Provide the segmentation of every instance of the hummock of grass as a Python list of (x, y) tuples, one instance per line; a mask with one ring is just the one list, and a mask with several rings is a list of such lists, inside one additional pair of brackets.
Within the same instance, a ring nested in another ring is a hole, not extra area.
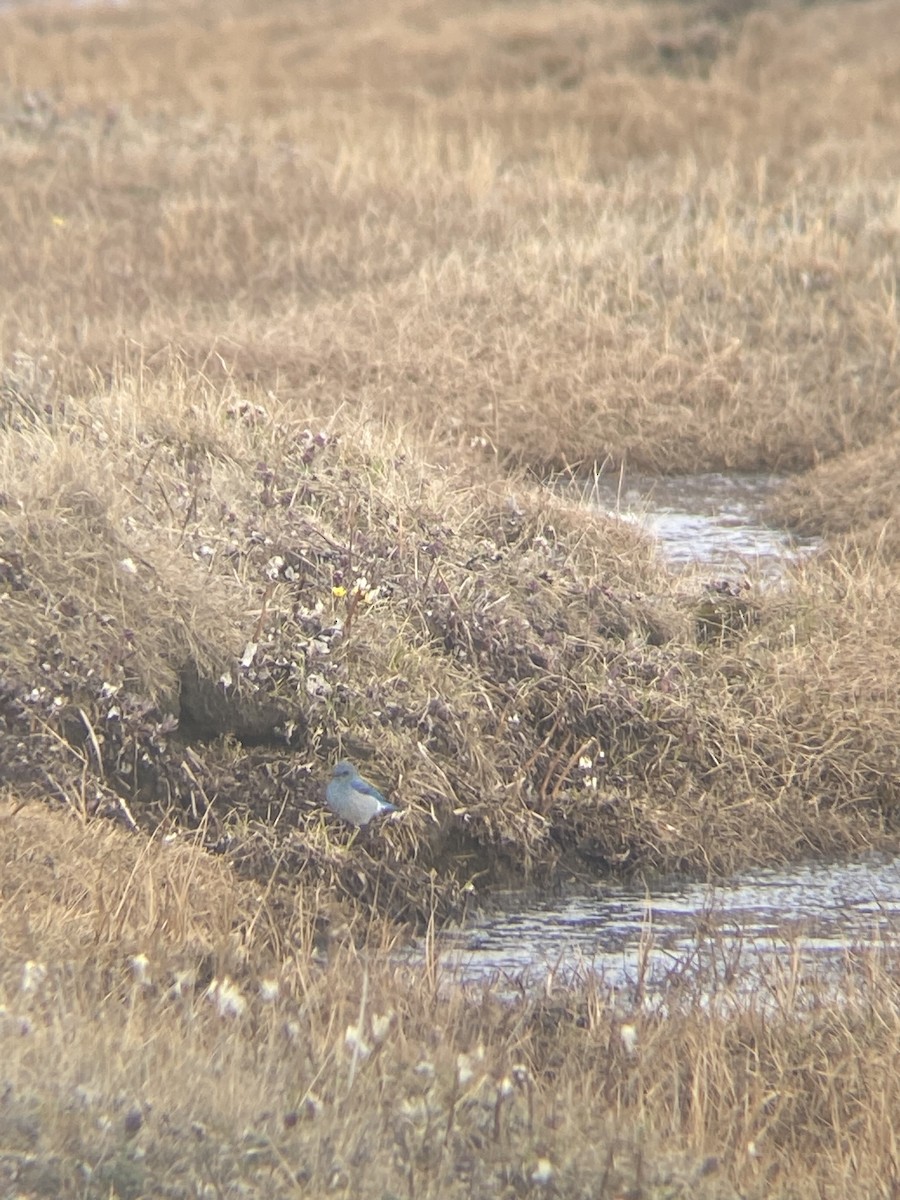
[[(892, 572), (872, 566), (863, 579), (827, 559), (797, 571), (790, 590), (707, 593), (700, 581), (673, 583), (638, 530), (533, 485), (488, 470), (434, 463), (363, 415), (337, 414), (325, 429), (305, 428), (288, 405), (182, 374), (176, 386), (185, 404), (172, 405), (172, 390), (125, 375), (91, 400), (15, 394), (3, 434), (4, 774), (20, 787), (50, 793), (81, 813), (107, 812), (148, 830), (170, 822), (203, 827), (209, 842), (263, 879), (327, 882), (345, 896), (410, 919), (456, 910), (471, 890), (557, 868), (716, 872), (813, 852), (849, 851), (871, 845), (893, 828), (896, 802), (897, 632), (879, 601), (896, 585)], [(353, 841), (322, 815), (322, 786), (330, 761), (352, 755), (406, 812)]]
[[(715, 872), (799, 854), (859, 850), (892, 831), (896, 798), (895, 629), (870, 606), (894, 586), (887, 566), (811, 565), (783, 592), (669, 579), (635, 531), (500, 470), (516, 459), (533, 467), (624, 459), (672, 468), (801, 464), (870, 441), (895, 420), (895, 324), (883, 285), (892, 235), (894, 142), (875, 119), (893, 104), (892, 77), (879, 66), (886, 7), (855, 5), (852, 29), (822, 14), (759, 14), (721, 26), (711, 59), (671, 58), (677, 38), (699, 38), (696, 10), (603, 15), (626, 75), (615, 78), (588, 27), (600, 14), (575, 9), (564, 34), (544, 8), (420, 21), (401, 6), (376, 29), (360, 9), (339, 6), (285, 28), (282, 15), (138, 9), (4, 17), (19, 74), (9, 85), (0, 151), (9, 165), (0, 323), (5, 774), (84, 813), (115, 813), (131, 827), (202, 826), (208, 842), (263, 880), (327, 883), (339, 895), (416, 920), (458, 910), (471, 890), (556, 869)], [(352, 843), (322, 815), (321, 782), (338, 754), (350, 754), (406, 811), (402, 819)], [(851, 107), (810, 89), (770, 139), (787, 72), (797, 81), (815, 28), (818, 66), (868, 80)], [(544, 76), (501, 71), (490, 88), (450, 53), (466, 37), (543, 66)], [(380, 73), (381, 52), (406, 30), (423, 89), (413, 96)], [(546, 42), (573, 33), (586, 55), (578, 81), (552, 77)], [(270, 76), (271, 95), (254, 84), (254, 53), (269, 61), (275, 36), (307, 65)], [(174, 33), (193, 66), (162, 81), (158, 36)], [(614, 127), (597, 97), (633, 89), (632, 124)], [(457, 62), (439, 79), (429, 73), (426, 45)], [(758, 59), (774, 28), (780, 73)]]
[[(828, 984), (803, 981), (788, 960), (759, 992), (741, 992), (743, 965), (712, 936), (701, 951), (706, 968), (675, 963), (665, 1019), (631, 995), (615, 999), (597, 980), (505, 998), (490, 988), (462, 993), (430, 955), (423, 966), (403, 967), (390, 955), (397, 935), (370, 915), (362, 953), (346, 928), (324, 936), (301, 892), (292, 906), (278, 908), (197, 846), (159, 838), (144, 842), (111, 827), (28, 803), (0, 805), (0, 940), (0, 1035), (3, 1047), (3, 1184), (26, 1196), (195, 1197), (200, 1191), (255, 1196), (578, 1197), (696, 1197), (707, 1200), (817, 1194), (837, 1185), (847, 1197), (875, 1195), (895, 1167), (885, 1123), (898, 1104), (896, 958), (862, 960), (840, 1006), (827, 1005)], [(709, 1007), (713, 982), (726, 1003)]]

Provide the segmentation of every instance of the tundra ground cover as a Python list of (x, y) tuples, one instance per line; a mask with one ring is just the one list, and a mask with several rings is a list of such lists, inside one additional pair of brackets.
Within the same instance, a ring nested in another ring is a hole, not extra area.
[[(637, 1012), (639, 1065), (617, 1014), (593, 990), (508, 1005), (422, 989), (388, 961), (401, 929), (432, 930), (496, 883), (591, 871), (726, 873), (743, 865), (896, 845), (898, 749), (896, 562), (898, 111), (896, 6), (476, 6), (331, 4), (18, 8), (0, 17), (6, 50), (0, 92), (0, 754), (11, 850), (3, 882), (5, 1041), (16, 1040), (6, 1109), (20, 1188), (137, 1195), (229, 1185), (264, 1159), (268, 1190), (412, 1195), (637, 1193), (874, 1194), (893, 1177), (891, 960), (848, 976), (846, 1004), (814, 1015), (794, 1008), (788, 979), (777, 1023), (752, 1009), (711, 1021), (701, 1004), (660, 1031)], [(784, 519), (828, 537), (825, 553), (790, 572), (783, 588), (669, 575), (645, 538), (541, 486), (545, 473), (606, 465), (670, 471), (756, 467), (797, 472), (776, 502)], [(323, 818), (319, 788), (331, 761), (348, 753), (405, 809), (403, 818), (355, 840)], [(180, 1098), (174, 1046), (198, 1088)], [(189, 999), (169, 994), (182, 970), (193, 971)], [(303, 1064), (280, 1053), (295, 1023)], [(128, 927), (124, 896), (144, 923)]]

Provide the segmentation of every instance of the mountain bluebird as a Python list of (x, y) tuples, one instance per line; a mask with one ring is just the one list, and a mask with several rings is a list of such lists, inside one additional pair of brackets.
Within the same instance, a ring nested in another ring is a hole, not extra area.
[(386, 801), (382, 794), (362, 777), (351, 762), (342, 759), (334, 768), (331, 779), (326, 788), (326, 803), (330, 811), (343, 820), (357, 826), (364, 826), (374, 817), (398, 811), (396, 806)]

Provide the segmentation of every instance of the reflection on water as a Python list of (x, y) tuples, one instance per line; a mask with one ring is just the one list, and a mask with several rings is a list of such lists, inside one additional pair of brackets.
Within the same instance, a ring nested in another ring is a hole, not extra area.
[(857, 863), (805, 865), (787, 870), (762, 870), (744, 876), (732, 885), (671, 884), (647, 891), (621, 886), (600, 887), (594, 894), (516, 904), (510, 896), (504, 912), (481, 918), (462, 931), (444, 934), (440, 959), (448, 973), (461, 982), (517, 981), (532, 985), (545, 982), (550, 975), (559, 984), (593, 974), (613, 990), (627, 994), (660, 989), (675, 967), (681, 976), (691, 967), (702, 968), (707, 987), (711, 971), (726, 985), (736, 971), (747, 984), (787, 958), (815, 967), (840, 966), (850, 951), (889, 943), (900, 930), (900, 860), (872, 858)]
[(663, 552), (670, 565), (680, 568), (699, 563), (734, 570), (756, 567), (766, 572), (817, 547), (818, 539), (801, 539), (768, 525), (764, 519), (767, 502), (782, 479), (767, 474), (702, 474), (682, 476), (603, 475), (591, 483), (578, 485), (578, 491), (591, 505), (625, 520), (640, 523), (658, 538)]

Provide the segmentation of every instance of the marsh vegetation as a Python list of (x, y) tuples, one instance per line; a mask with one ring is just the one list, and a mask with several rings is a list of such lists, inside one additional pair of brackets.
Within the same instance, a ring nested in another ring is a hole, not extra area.
[[(0, 766), (5, 794), (1, 912), (4, 1169), (21, 1194), (192, 1195), (239, 1186), (256, 1195), (890, 1195), (897, 1177), (891, 1126), (897, 1017), (891, 956), (871, 952), (849, 969), (842, 1003), (799, 1004), (790, 977), (776, 985), (777, 1019), (749, 998), (713, 1015), (689, 988), (667, 1016), (613, 1009), (595, 984), (508, 1001), (442, 989), (438, 958), (414, 976), (390, 952), (413, 929), (428, 937), (501, 881), (552, 885), (569, 873), (724, 875), (738, 868), (898, 844), (898, 334), (896, 286), (900, 9), (879, 0), (825, 6), (684, 3), (454, 6), (285, 3), (15, 9), (0, 16), (5, 52), (0, 88)], [(764, 470), (788, 475), (772, 515), (825, 544), (771, 588), (757, 578), (672, 574), (647, 536), (544, 483), (605, 468), (675, 473)], [(334, 760), (350, 756), (404, 813), (356, 837), (324, 815), (320, 788)]]

